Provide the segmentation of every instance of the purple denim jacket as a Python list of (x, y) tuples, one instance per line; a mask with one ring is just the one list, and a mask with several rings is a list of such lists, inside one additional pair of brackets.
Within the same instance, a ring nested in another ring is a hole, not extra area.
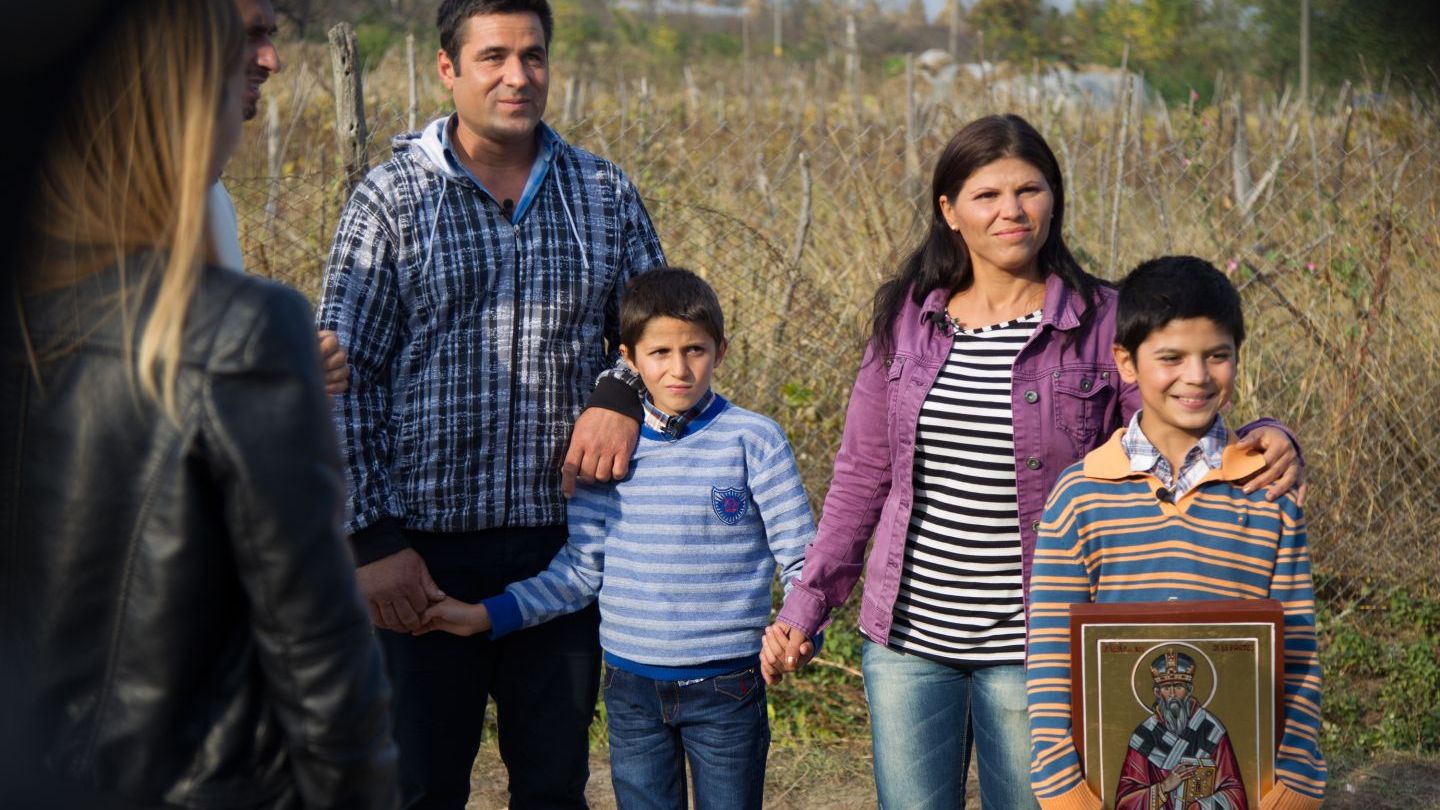
[[(803, 568), (776, 619), (813, 637), (828, 624), (831, 611), (847, 599), (859, 578), (867, 541), (874, 533), (860, 613), (861, 632), (877, 643), (887, 644), (900, 580), (912, 503), (915, 439), (920, 409), (952, 347), (952, 339), (937, 330), (931, 316), (945, 311), (949, 291), (937, 288), (917, 307), (909, 297), (894, 323), (894, 355), (877, 359), (873, 342), (865, 352), (848, 407), (843, 436), (815, 539), (807, 548)], [(1098, 289), (1098, 309), (1084, 328), (1079, 324), (1088, 304), (1053, 274), (1047, 278), (1041, 323), (1013, 362), (1012, 403), (1023, 579), (1027, 592), (1039, 521), (1050, 489), (1063, 470), (1106, 441), (1142, 405), (1138, 389), (1120, 379), (1112, 354), (1115, 331), (1116, 292), (1109, 288)], [(1246, 426), (1240, 433), (1275, 422), (1265, 419)]]

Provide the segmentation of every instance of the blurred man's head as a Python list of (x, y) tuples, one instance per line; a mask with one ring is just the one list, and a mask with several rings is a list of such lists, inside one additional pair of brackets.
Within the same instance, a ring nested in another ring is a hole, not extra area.
[(257, 115), (260, 96), (260, 87), (271, 75), (280, 71), (282, 65), (272, 38), (277, 31), (276, 14), (270, 0), (235, 0), (236, 7), (240, 14), (245, 34), (245, 50), (244, 57), (246, 81), (243, 103), (244, 119), (249, 120)]

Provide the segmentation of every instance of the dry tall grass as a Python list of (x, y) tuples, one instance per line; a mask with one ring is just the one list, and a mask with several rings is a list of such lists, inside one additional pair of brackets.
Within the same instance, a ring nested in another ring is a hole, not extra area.
[[(1411, 97), (1386, 97), (1357, 109), (1346, 92), (1322, 96), (1309, 108), (1292, 99), (1226, 97), (1171, 111), (1151, 102), (1138, 116), (1048, 98), (996, 99), (981, 86), (961, 86), (954, 101), (907, 110), (903, 77), (872, 86), (858, 103), (823, 66), (796, 76), (777, 66), (756, 67), (751, 93), (722, 65), (687, 76), (587, 75), (567, 81), (561, 64), (551, 88), (550, 118), (568, 139), (619, 162), (641, 189), (673, 263), (693, 267), (710, 278), (724, 297), (737, 340), (719, 383), (739, 401), (776, 415), (790, 430), (816, 503), (823, 494), (859, 352), (869, 295), (913, 236), (930, 159), (963, 121), (993, 111), (1018, 111), (1042, 129), (1063, 163), (1070, 197), (1066, 237), (1089, 270), (1105, 277), (1161, 252), (1195, 253), (1231, 269), (1245, 296), (1253, 333), (1242, 359), (1240, 418), (1271, 413), (1298, 429), (1310, 466), (1309, 511), (1318, 570), (1343, 590), (1369, 582), (1431, 584), (1440, 573), (1439, 518), (1430, 500), (1440, 463), (1437, 368), (1440, 358), (1440, 146), (1435, 109)], [(276, 111), (256, 127), (228, 171), (251, 267), (315, 294), (341, 202), (327, 56), (317, 45), (285, 45), (290, 67), (264, 88)], [(405, 129), (407, 80), (402, 48), (394, 50), (365, 75), (372, 164), (389, 156), (389, 136)], [(422, 123), (445, 109), (443, 90), (422, 60), (418, 105)]]

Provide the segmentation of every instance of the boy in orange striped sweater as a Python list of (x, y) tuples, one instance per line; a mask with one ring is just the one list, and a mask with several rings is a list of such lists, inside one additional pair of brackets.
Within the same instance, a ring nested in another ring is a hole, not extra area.
[[(1239, 451), (1219, 412), (1233, 392), (1244, 325), (1238, 293), (1213, 265), (1193, 257), (1166, 257), (1141, 264), (1120, 285), (1115, 356), (1123, 381), (1138, 385), (1144, 405), (1128, 426), (1063, 474), (1052, 489), (1042, 522), (1029, 587), (1027, 681), (1032, 743), (1032, 786), (1044, 810), (1089, 810), (1103, 805), (1084, 780), (1071, 732), (1070, 603), (1273, 598), (1285, 605), (1284, 725), (1276, 757), (1276, 785), (1262, 798), (1261, 810), (1307, 810), (1320, 806), (1327, 770), (1318, 747), (1321, 675), (1317, 656), (1310, 564), (1302, 511), (1293, 493), (1269, 503), (1261, 492), (1245, 495), (1241, 483), (1264, 466), (1260, 455)], [(1181, 682), (1174, 689), (1158, 690), (1151, 762), (1165, 763), (1204, 752), (1206, 740), (1189, 727), (1204, 714)], [(1173, 769), (1155, 767), (1153, 783), (1142, 775), (1121, 782), (1115, 806), (1145, 810), (1237, 809), (1233, 795), (1185, 796)]]

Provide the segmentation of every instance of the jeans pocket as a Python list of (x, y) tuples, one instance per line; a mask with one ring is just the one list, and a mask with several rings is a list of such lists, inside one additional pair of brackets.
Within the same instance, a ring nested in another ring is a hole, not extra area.
[(602, 689), (608, 692), (611, 687), (617, 670), (607, 663), (602, 663)]
[(715, 692), (737, 701), (743, 701), (752, 697), (759, 689), (759, 680), (755, 669), (751, 668), (741, 671), (716, 677), (713, 681)]

